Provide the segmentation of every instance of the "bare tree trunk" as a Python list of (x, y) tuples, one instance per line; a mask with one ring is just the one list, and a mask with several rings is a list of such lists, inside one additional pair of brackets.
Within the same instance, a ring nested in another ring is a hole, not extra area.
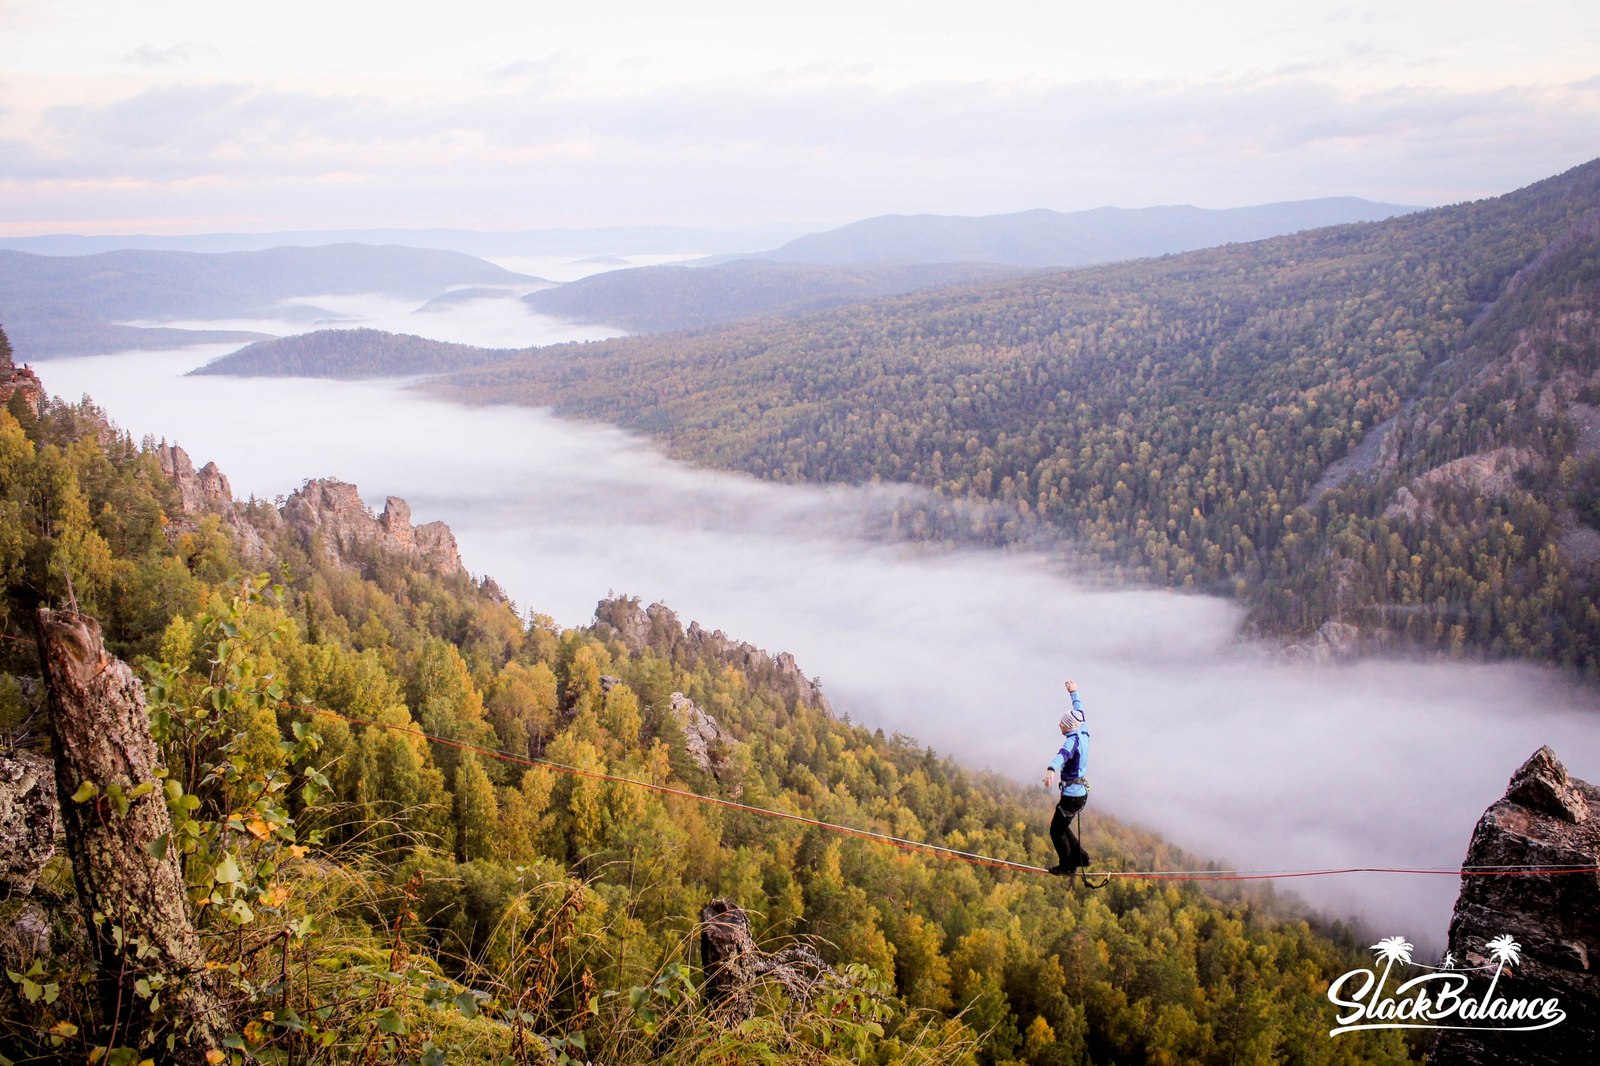
[[(166, 846), (173, 828), (157, 771), (160, 762), (149, 728), (142, 687), (126, 664), (105, 652), (98, 622), (77, 612), (39, 609), (39, 646), (48, 693), (58, 796), (77, 888), (98, 968), (98, 992), (105, 1029), (98, 1040), (111, 1045), (151, 1047), (157, 1039), (174, 1041), (163, 1062), (204, 1063), (206, 1051), (217, 1050), (232, 1028), (204, 968), (204, 955), (189, 917), (178, 848)], [(72, 798), (85, 783), (94, 786), (92, 797), (77, 802)], [(146, 783), (152, 787), (130, 802), (125, 799)]]
[(747, 915), (738, 905), (716, 898), (703, 907), (701, 915), (701, 953), (706, 1003), (711, 1012), (733, 1023), (748, 1018), (754, 1013), (756, 991), (763, 982), (775, 982), (799, 1003), (806, 1003), (824, 981), (836, 974), (809, 945), (792, 946), (770, 954), (755, 947)]

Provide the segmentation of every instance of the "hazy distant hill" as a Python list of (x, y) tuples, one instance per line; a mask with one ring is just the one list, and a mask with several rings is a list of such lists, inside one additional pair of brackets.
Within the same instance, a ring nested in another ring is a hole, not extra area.
[(756, 251), (803, 232), (806, 227), (787, 225), (733, 229), (662, 226), (572, 228), (508, 231), (445, 229), (379, 229), (173, 235), (144, 234), (95, 236), (62, 234), (0, 239), (0, 248), (53, 256), (79, 256), (118, 250), (135, 249), (214, 253), (347, 244), (389, 245), (460, 252), (474, 256), (563, 256), (578, 257)]
[(538, 312), (574, 321), (605, 324), (637, 333), (699, 328), (764, 314), (797, 314), (920, 289), (990, 279), (1015, 273), (1015, 268), (982, 263), (909, 265), (878, 264), (843, 267), (747, 260), (739, 260), (711, 267), (663, 266), (611, 271), (527, 295), (522, 299)]
[(1253, 241), (1325, 226), (1379, 220), (1416, 211), (1420, 208), (1341, 197), (1218, 210), (1176, 205), (1128, 210), (1109, 207), (1069, 213), (1040, 209), (1011, 214), (975, 217), (928, 215), (887, 215), (861, 221), (830, 231), (804, 236), (757, 257), (778, 261), (821, 264), (986, 262), (1035, 267), (1084, 265), (1168, 254), (1231, 243)]
[(390, 333), (372, 329), (323, 330), (257, 342), (190, 372), (197, 375), (223, 375), (245, 377), (310, 377), (348, 379), (442, 373), (477, 366), (506, 357), (510, 352), (436, 341), (412, 335)]
[(545, 405), (657, 435), (679, 456), (787, 481), (915, 481), (948, 496), (1002, 503), (992, 536), (1012, 540), (1045, 523), (1141, 580), (1234, 593), (1252, 605), (1257, 626), (1276, 635), (1309, 636), (1308, 654), (1336, 653), (1357, 638), (1542, 658), (1600, 671), (1600, 284), (1600, 159), (1509, 195), (1396, 218), (1163, 257), (893, 297), (815, 315), (735, 324), (687, 336), (629, 338), (534, 352), (460, 375), (448, 391), (462, 397)]
[(17, 345), (33, 358), (115, 351), (143, 343), (200, 343), (216, 335), (141, 334), (120, 323), (129, 321), (248, 318), (273, 318), (310, 323), (337, 317), (312, 305), (283, 305), (284, 299), (321, 295), (379, 293), (425, 300), (455, 286), (543, 283), (459, 253), (389, 246), (345, 244), (313, 248), (289, 248), (213, 254), (154, 251), (120, 251), (69, 257), (41, 256), (23, 252), (0, 251), (0, 318)]

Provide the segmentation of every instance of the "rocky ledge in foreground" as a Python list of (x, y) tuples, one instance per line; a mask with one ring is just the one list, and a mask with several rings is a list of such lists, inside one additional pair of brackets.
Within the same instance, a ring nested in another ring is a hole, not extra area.
[[(1541, 1031), (1443, 1030), (1430, 1060), (1430, 1064), (1563, 1064), (1600, 1061), (1600, 873), (1590, 872), (1528, 876), (1465, 876), (1449, 930), (1449, 950), (1459, 966), (1485, 966), (1495, 962), (1490, 941), (1509, 936), (1519, 954), (1498, 982), (1501, 994), (1511, 999), (1557, 999), (1566, 1019)], [(1506, 795), (1487, 810), (1476, 827), (1465, 862), (1468, 867), (1595, 866), (1600, 863), (1600, 788), (1571, 777), (1550, 748), (1542, 747), (1512, 777)]]

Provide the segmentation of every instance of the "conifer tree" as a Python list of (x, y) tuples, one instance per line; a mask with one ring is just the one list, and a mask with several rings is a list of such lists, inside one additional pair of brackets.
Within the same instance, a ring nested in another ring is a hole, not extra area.
[(455, 799), (456, 835), (456, 850), (458, 861), (468, 862), (495, 857), (500, 830), (500, 812), (493, 785), (476, 753), (468, 751), (462, 753), (456, 769)]

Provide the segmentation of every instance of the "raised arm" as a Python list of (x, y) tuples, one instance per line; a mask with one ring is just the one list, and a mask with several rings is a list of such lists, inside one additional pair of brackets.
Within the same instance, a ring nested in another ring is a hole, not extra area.
[(1074, 681), (1066, 680), (1065, 686), (1070, 697), (1074, 715), (1080, 722), (1085, 720), (1085, 713), (1083, 703)]

